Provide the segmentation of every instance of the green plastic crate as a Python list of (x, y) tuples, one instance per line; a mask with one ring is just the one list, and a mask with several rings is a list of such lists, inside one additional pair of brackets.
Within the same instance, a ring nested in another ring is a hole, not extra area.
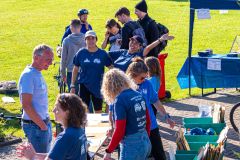
[(176, 152), (175, 159), (178, 160), (193, 160), (198, 153), (197, 151), (189, 151), (181, 150), (177, 150)]
[(218, 135), (184, 135), (188, 143), (189, 142), (217, 142), (217, 141), (219, 137)]
[(202, 124), (198, 123), (200, 124), (196, 123), (189, 123), (182, 125), (185, 126), (183, 127), (187, 129), (189, 128), (191, 129), (197, 127), (202, 128), (207, 130), (209, 128), (213, 128), (216, 132), (218, 136), (220, 133), (226, 125), (226, 123), (210, 123)]
[(197, 118), (183, 118), (182, 120), (184, 125), (185, 124), (189, 124), (189, 123), (193, 124), (197, 123), (198, 124), (206, 124), (213, 123), (213, 119), (210, 117), (203, 118), (199, 118), (195, 117)]

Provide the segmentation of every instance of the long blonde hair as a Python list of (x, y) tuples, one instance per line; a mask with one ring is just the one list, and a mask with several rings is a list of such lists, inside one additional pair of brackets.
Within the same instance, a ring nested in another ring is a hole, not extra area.
[(109, 71), (104, 74), (101, 91), (105, 100), (109, 104), (113, 103), (116, 97), (124, 90), (130, 88), (134, 90), (138, 89), (137, 88), (133, 81), (131, 81), (129, 77), (122, 71), (118, 69), (110, 69)]

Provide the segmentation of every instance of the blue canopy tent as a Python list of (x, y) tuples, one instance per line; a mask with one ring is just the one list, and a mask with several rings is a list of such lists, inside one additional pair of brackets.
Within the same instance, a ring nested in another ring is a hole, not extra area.
[(189, 66), (189, 78), (188, 76), (189, 82), (189, 95), (191, 95), (191, 83), (190, 72), (191, 62), (190, 64), (192, 51), (192, 46), (193, 30), (194, 26), (195, 10), (200, 9), (220, 10), (240, 10), (240, 0), (190, 0), (190, 19), (189, 36), (189, 47), (188, 52)]

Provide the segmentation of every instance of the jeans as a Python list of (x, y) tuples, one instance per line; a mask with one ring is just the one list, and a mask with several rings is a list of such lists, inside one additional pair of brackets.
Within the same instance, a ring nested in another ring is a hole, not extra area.
[(139, 132), (131, 135), (125, 136), (123, 140), (121, 141), (120, 146), (120, 160), (146, 160), (149, 155), (150, 155), (151, 149), (151, 143), (149, 139), (148, 135), (146, 131), (142, 131), (144, 132)]
[[(71, 88), (70, 88), (72, 76), (72, 72), (67, 72), (67, 80), (68, 90), (70, 93)], [(75, 81), (75, 94), (77, 94), (78, 96), (79, 88), (78, 82), (79, 72)]]
[(47, 153), (49, 152), (52, 139), (52, 128), (50, 120), (47, 124), (48, 130), (44, 131), (41, 130), (40, 127), (33, 123), (26, 123), (22, 122), (22, 127), (25, 134), (28, 140), (33, 146), (36, 152), (39, 153)]

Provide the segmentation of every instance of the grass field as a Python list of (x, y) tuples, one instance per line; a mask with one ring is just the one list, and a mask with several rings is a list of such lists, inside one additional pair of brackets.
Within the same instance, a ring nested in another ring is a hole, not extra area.
[[(97, 33), (99, 39), (98, 46), (103, 41), (105, 30), (104, 26), (107, 19), (114, 17), (115, 12), (119, 7), (124, 6), (128, 7), (132, 14), (132, 18), (136, 19), (134, 12), (134, 6), (139, 1), (133, 0), (81, 0), (77, 2), (74, 0), (60, 0), (56, 1), (46, 0), (1, 0), (0, 11), (0, 40), (1, 44), (0, 51), (0, 81), (7, 80), (14, 80), (18, 81), (19, 76), (27, 64), (31, 63), (32, 50), (37, 44), (42, 43), (48, 44), (54, 48), (59, 44), (65, 28), (73, 18), (77, 18), (76, 14), (79, 8), (86, 8), (90, 10), (89, 18), (89, 22)], [(149, 15), (157, 21), (166, 25), (169, 29), (171, 34), (175, 36), (175, 40), (170, 43), (165, 52), (170, 53), (166, 61), (165, 72), (166, 70), (166, 81), (167, 89), (171, 91), (172, 95), (172, 100), (183, 98), (188, 96), (188, 90), (180, 90), (176, 77), (187, 56), (188, 46), (189, 16), (189, 2), (184, 0), (147, 0), (148, 5)], [(212, 48), (215, 53), (227, 53), (236, 34), (240, 34), (240, 21), (238, 20), (240, 16), (240, 12), (230, 10), (228, 14), (219, 14), (219, 11), (211, 11), (211, 20), (196, 20), (195, 23), (193, 43), (193, 54), (200, 50)], [(53, 79), (53, 75), (57, 73), (58, 66), (51, 66), (48, 71), (44, 71), (43, 74), (48, 85), (50, 110), (51, 110), (58, 91), (57, 82)], [(4, 112), (8, 114), (15, 114), (20, 113), (21, 106), (17, 95), (15, 95), (16, 104), (4, 104), (0, 101), (0, 112)], [(22, 132), (17, 126), (16, 122), (8, 122), (4, 127), (4, 133), (8, 134), (12, 133), (18, 136), (23, 136)], [(193, 94), (200, 94), (200, 90), (194, 89)], [(55, 61), (59, 61), (59, 58), (55, 57)], [(0, 98), (6, 95), (1, 94)], [(12, 126), (8, 123), (15, 123)]]

